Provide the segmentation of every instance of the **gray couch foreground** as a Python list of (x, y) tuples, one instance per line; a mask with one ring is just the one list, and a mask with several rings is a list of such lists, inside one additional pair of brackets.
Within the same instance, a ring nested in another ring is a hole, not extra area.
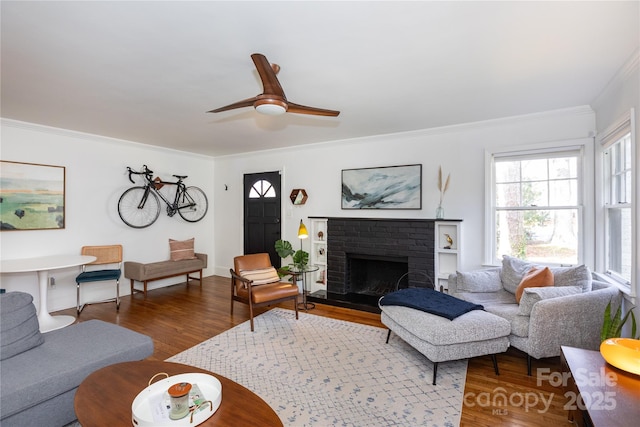
[(154, 345), (151, 337), (99, 320), (91, 320), (46, 333), (40, 334), (35, 308), (30, 294), (19, 292), (10, 292), (0, 295), (0, 423), (3, 427), (24, 426), (63, 426), (75, 420), (74, 399), (77, 388), (88, 375), (103, 367), (120, 362), (141, 360), (153, 354)]

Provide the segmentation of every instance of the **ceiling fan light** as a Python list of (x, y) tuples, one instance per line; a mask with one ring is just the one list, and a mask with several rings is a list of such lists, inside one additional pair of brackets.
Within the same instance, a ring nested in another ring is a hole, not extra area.
[(265, 103), (265, 104), (256, 105), (255, 107), (256, 111), (262, 114), (275, 116), (284, 114), (286, 112), (286, 108), (280, 105), (276, 104)]

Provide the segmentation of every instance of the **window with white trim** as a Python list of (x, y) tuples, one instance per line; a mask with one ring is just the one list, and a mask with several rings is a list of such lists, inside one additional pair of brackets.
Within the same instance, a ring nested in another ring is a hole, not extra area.
[(582, 262), (581, 240), (582, 220), (582, 161), (583, 155), (581, 147), (566, 147), (530, 151), (503, 153), (494, 153), (491, 158), (492, 172), (491, 182), (492, 198), (490, 230), (493, 241), (491, 245), (492, 257), (491, 263), (499, 263), (504, 254), (538, 263), (553, 265), (574, 265)]
[(634, 230), (632, 218), (633, 213), (634, 171), (634, 153), (631, 136), (631, 120), (627, 117), (601, 138), (602, 153), (604, 229), (605, 235), (605, 242), (604, 267), (607, 274), (620, 283), (626, 286), (630, 286), (633, 274)]

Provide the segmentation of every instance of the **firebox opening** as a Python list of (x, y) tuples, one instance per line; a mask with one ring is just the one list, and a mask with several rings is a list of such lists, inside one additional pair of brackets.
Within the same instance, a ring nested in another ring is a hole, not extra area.
[[(394, 257), (373, 255), (357, 254), (347, 254), (347, 280), (346, 287), (347, 293), (367, 295), (373, 296), (377, 298), (390, 292), (396, 290), (396, 284), (403, 275), (408, 272), (408, 261), (407, 257)], [(400, 283), (398, 288), (407, 288), (407, 277), (403, 278), (404, 284)]]

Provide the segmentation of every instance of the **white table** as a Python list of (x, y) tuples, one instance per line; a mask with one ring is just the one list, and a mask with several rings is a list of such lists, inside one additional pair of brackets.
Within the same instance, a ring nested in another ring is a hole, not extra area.
[(37, 272), (39, 283), (39, 304), (38, 317), (41, 333), (63, 328), (71, 324), (76, 320), (74, 316), (63, 315), (53, 316), (49, 315), (47, 297), (48, 291), (49, 271), (73, 267), (90, 263), (97, 259), (93, 256), (71, 255), (54, 255), (30, 258), (5, 260), (0, 260), (0, 273), (14, 273)]

